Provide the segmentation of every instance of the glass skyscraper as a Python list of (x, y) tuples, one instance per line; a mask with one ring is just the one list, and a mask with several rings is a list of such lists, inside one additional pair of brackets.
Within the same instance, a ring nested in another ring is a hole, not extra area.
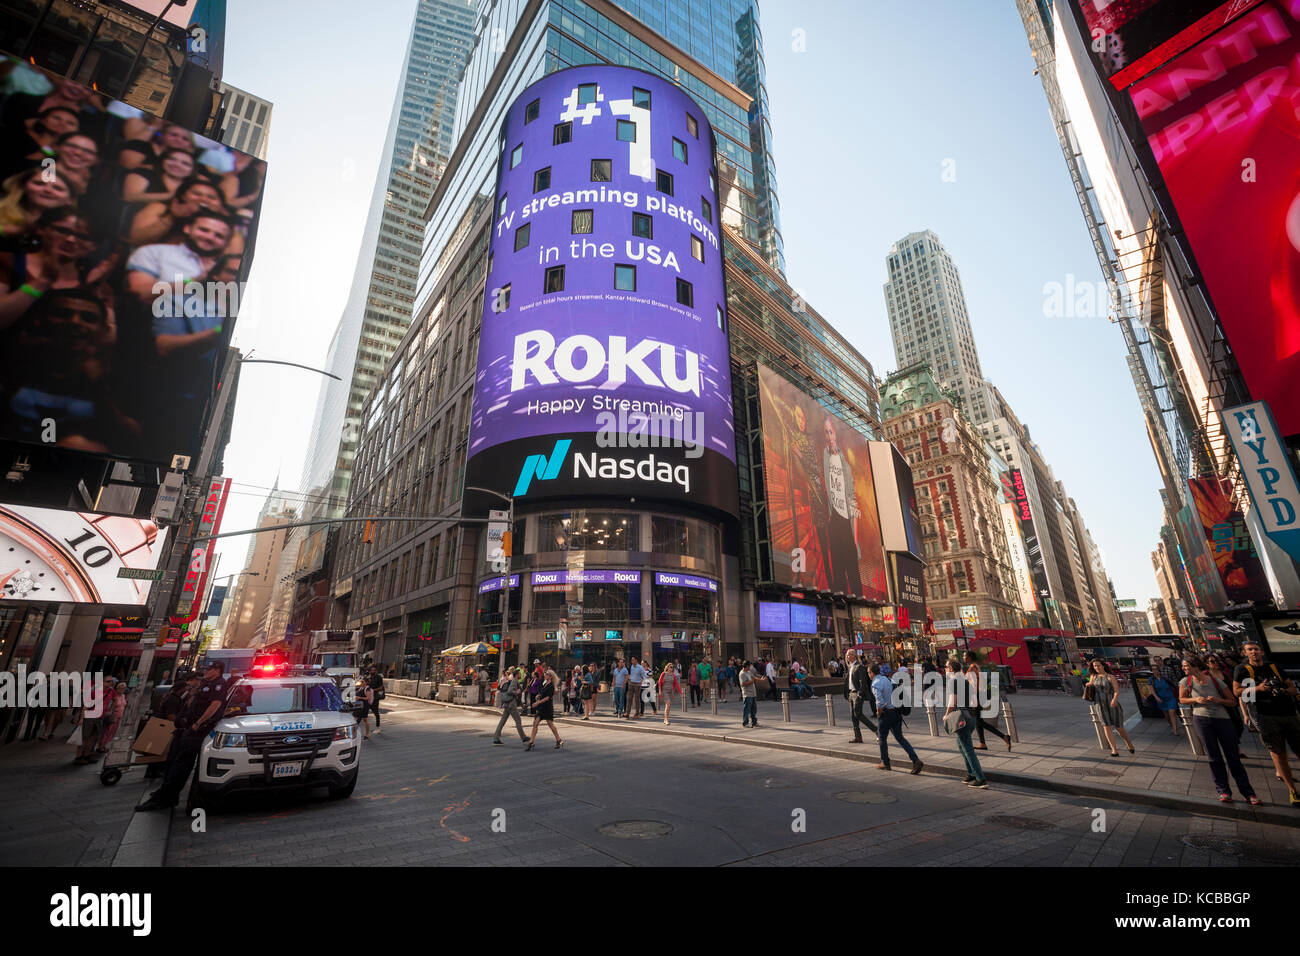
[(322, 385), (302, 486), (311, 494), (329, 498), (322, 510), (340, 514), (348, 495), (360, 408), (412, 320), (424, 213), (452, 150), (453, 118), (461, 71), (472, 42), (475, 12), (472, 0), (419, 0), (383, 154), (389, 158), (377, 179), (350, 296), (329, 349), (326, 367), (341, 380)]
[[(655, 72), (681, 85), (703, 107), (717, 136), (719, 159), (736, 169), (738, 230), (771, 266), (785, 270), (758, 8), (754, 0), (546, 0), (481, 0), (473, 47), (460, 89), (453, 134), (456, 142), (448, 177), (430, 206), (416, 300), (417, 312), (424, 304), (444, 264), (453, 255), (474, 212), (492, 199), (496, 176), (498, 124), (507, 106), (523, 89), (547, 73), (581, 64), (607, 62)], [(674, 59), (662, 50), (661, 36), (687, 55)]]

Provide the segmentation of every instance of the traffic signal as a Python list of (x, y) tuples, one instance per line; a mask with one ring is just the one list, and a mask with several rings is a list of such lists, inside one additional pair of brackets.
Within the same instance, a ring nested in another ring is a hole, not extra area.
[(373, 523), (371, 520), (367, 519), (365, 523), (363, 537), (363, 543), (373, 543)]
[(508, 557), (512, 555), (512, 534), (509, 530), (503, 533), (502, 544), (502, 549), (504, 556)]

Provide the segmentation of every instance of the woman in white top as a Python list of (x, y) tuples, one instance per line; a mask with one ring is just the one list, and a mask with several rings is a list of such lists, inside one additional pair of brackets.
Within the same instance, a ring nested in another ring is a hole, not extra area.
[(1252, 806), (1260, 804), (1241, 761), (1235, 730), (1229, 711), (1237, 706), (1237, 700), (1229, 686), (1208, 671), (1204, 659), (1193, 654), (1183, 659), (1184, 678), (1179, 685), (1179, 700), (1182, 705), (1192, 707), (1192, 722), (1204, 745), (1220, 802), (1233, 802), (1228, 777), (1229, 769), (1242, 795)]

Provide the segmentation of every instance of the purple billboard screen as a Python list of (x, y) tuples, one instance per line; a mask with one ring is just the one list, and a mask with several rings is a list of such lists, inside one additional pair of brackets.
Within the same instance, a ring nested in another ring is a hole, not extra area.
[(657, 76), (622, 67), (580, 66), (549, 75), (525, 90), (511, 107), (502, 126), (501, 155), (476, 377), (466, 483), (529, 499), (600, 495), (690, 501), (727, 513), (737, 513), (731, 379), (712, 132), (701, 108), (677, 87)]
[(789, 633), (791, 621), (790, 613), (791, 605), (787, 603), (767, 602), (759, 602), (759, 631), (771, 633)]
[(790, 608), (790, 631), (794, 633), (813, 634), (818, 633), (817, 620), (817, 610), (814, 606), (791, 603)]

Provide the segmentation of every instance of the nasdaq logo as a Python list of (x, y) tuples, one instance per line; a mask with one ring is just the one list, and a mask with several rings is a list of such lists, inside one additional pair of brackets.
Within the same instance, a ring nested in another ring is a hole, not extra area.
[(556, 478), (566, 455), (572, 443), (570, 439), (557, 440), (550, 457), (542, 454), (529, 455), (522, 468), (513, 493), (515, 498), (526, 494), (534, 477), (540, 480), (550, 480)]

